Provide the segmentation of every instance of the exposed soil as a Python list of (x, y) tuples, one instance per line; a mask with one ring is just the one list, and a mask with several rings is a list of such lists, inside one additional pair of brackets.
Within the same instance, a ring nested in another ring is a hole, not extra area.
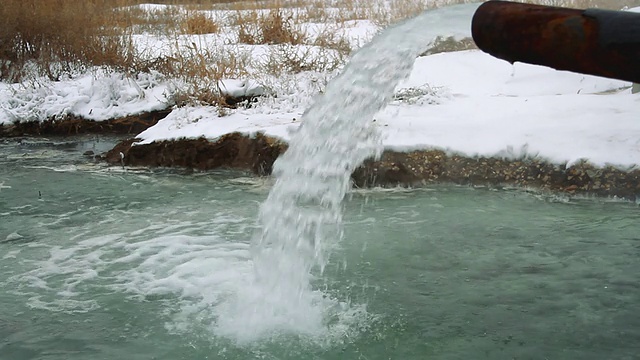
[(223, 136), (213, 142), (203, 138), (172, 141), (155, 142), (147, 145), (135, 145), (135, 139), (124, 140), (105, 155), (105, 159), (109, 164), (116, 165), (160, 167), (181, 167), (200, 170), (209, 170), (219, 168), (229, 168), (249, 170), (259, 175), (267, 175), (271, 174), (273, 164), (277, 157), (286, 150), (286, 144), (276, 139), (259, 134), (251, 137), (237, 133), (232, 133)]
[[(360, 187), (379, 186), (383, 187), (408, 186), (415, 187), (439, 183), (501, 187), (505, 186), (528, 187), (572, 194), (591, 194), (601, 196), (616, 196), (632, 200), (640, 193), (640, 170), (625, 171), (612, 167), (596, 167), (586, 162), (579, 163), (571, 166), (552, 164), (539, 159), (516, 160), (492, 158), (473, 158), (449, 154), (439, 150), (422, 150), (424, 151), (402, 152), (386, 151), (379, 161), (368, 160), (352, 174), (354, 185)], [(229, 168), (249, 170), (259, 175), (270, 175), (274, 160), (287, 149), (286, 143), (261, 134), (251, 137), (233, 132), (214, 141), (204, 139), (169, 141), (144, 145), (133, 145), (134, 139), (125, 140), (105, 155), (106, 162), (115, 165), (162, 167), (182, 167), (200, 170), (208, 170), (218, 168)]]
[(171, 110), (167, 109), (119, 118), (101, 121), (96, 121), (79, 118), (69, 117), (62, 119), (39, 122), (21, 122), (9, 125), (4, 125), (0, 124), (0, 137), (44, 136), (66, 136), (84, 134), (128, 134), (135, 135), (154, 125), (169, 114)]
[(423, 150), (425, 151), (401, 152), (386, 151), (379, 161), (367, 161), (352, 174), (356, 186), (419, 186), (432, 183), (452, 183), (464, 185), (475, 185), (495, 187), (512, 186), (526, 188), (535, 188), (573, 194), (591, 194), (601, 196), (616, 196), (634, 200), (640, 192), (640, 169), (626, 171), (613, 167), (597, 167), (585, 161), (570, 166), (554, 164), (538, 159), (529, 159), (519, 160), (479, 157), (475, 158), (449, 154), (439, 150)]

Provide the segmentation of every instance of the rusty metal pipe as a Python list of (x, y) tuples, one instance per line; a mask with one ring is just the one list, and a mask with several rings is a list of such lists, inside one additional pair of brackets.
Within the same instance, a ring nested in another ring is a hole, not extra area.
[(557, 69), (612, 78), (640, 83), (640, 14), (628, 12), (593, 9), (582, 10), (517, 3), (494, 0), (483, 4), (476, 10), (472, 22), (472, 33), (474, 41), (480, 49), (496, 57), (512, 63), (517, 61), (551, 67)]

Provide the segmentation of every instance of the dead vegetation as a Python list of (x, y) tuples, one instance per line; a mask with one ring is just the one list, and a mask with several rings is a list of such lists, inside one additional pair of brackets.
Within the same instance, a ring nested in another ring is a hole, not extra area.
[(186, 34), (193, 34), (198, 35), (216, 33), (220, 30), (219, 26), (216, 21), (205, 14), (199, 12), (193, 11), (189, 11), (183, 19), (182, 22), (182, 32)]
[[(274, 75), (307, 71), (331, 71), (341, 67), (353, 49), (344, 31), (352, 20), (367, 20), (382, 28), (430, 8), (466, 2), (471, 0), (276, 0), (254, 1), (210, 0), (176, 0), (156, 1), (141, 8), (141, 0), (49, 0), (4, 0), (0, 12), (0, 81), (17, 82), (43, 76), (53, 80), (59, 80), (97, 66), (130, 74), (140, 72), (157, 71), (176, 81), (176, 104), (191, 101), (202, 103), (219, 103), (221, 98), (216, 85), (222, 78), (251, 76), (256, 71)], [(616, 8), (640, 5), (640, 0), (521, 0), (555, 6)], [(135, 39), (138, 34), (148, 34), (168, 40), (160, 54), (138, 46)], [(452, 51), (473, 48), (471, 40), (441, 39), (432, 52)], [(271, 45), (263, 58), (256, 61), (239, 50), (242, 45)], [(227, 37), (224, 43), (195, 40), (199, 35), (221, 33)], [(323, 24), (311, 32), (312, 24)]]
[(457, 39), (453, 37), (437, 37), (429, 49), (424, 53), (420, 56), (426, 56), (446, 52), (464, 51), (465, 50), (478, 49), (472, 38)]
[(279, 44), (284, 44), (299, 45), (307, 42), (308, 36), (297, 21), (292, 12), (284, 10), (280, 8), (274, 8), (267, 11), (253, 11), (249, 12), (241, 11), (236, 12), (234, 20), (238, 28), (238, 42), (252, 45), (261, 44), (266, 44), (270, 45)]
[(5, 0), (0, 8), (0, 44), (1, 78), (11, 81), (19, 81), (30, 69), (55, 81), (63, 75), (86, 66), (103, 65), (119, 68), (128, 68), (133, 60), (127, 32), (116, 34), (109, 25), (116, 13), (112, 9), (109, 1), (78, 2), (71, 0), (40, 1), (34, 0)]

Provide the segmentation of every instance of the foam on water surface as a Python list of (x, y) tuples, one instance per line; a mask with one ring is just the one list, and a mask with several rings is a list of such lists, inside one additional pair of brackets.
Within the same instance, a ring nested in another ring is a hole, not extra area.
[[(206, 337), (216, 334), (230, 339), (233, 343), (254, 347), (267, 342), (289, 341), (278, 329), (296, 330), (298, 335), (307, 335), (305, 342), (317, 345), (331, 345), (351, 335), (372, 319), (363, 306), (352, 306), (329, 299), (319, 290), (308, 295), (320, 302), (321, 316), (332, 314), (330, 331), (312, 327), (324, 323), (322, 318), (312, 318), (300, 323), (287, 322), (290, 316), (280, 318), (281, 323), (258, 321), (252, 324), (256, 330), (248, 329), (240, 336), (232, 332), (238, 329), (232, 327), (225, 332), (224, 323), (219, 322), (230, 311), (238, 311), (230, 306), (239, 294), (260, 293), (263, 289), (253, 284), (253, 266), (248, 238), (250, 218), (236, 216), (232, 213), (219, 213), (208, 221), (172, 221), (168, 224), (155, 222), (145, 227), (121, 233), (112, 232), (108, 235), (92, 235), (100, 232), (100, 224), (90, 224), (62, 244), (51, 245), (41, 241), (25, 244), (25, 249), (2, 256), (6, 266), (0, 269), (7, 280), (0, 284), (11, 293), (25, 299), (31, 309), (73, 314), (103, 311), (123, 305), (105, 303), (110, 293), (122, 293), (130, 301), (146, 303), (150, 306), (161, 305), (164, 310), (158, 316), (164, 319), (168, 332), (180, 334), (199, 334)], [(121, 216), (104, 224), (108, 228), (115, 222), (123, 220)], [(201, 212), (194, 215), (200, 219), (205, 215)], [(13, 269), (19, 267), (23, 270), (13, 274)]]
[[(35, 308), (68, 312), (83, 312), (95, 309), (102, 306), (88, 294), (92, 294), (115, 291), (127, 293), (131, 299), (141, 300), (166, 296), (174, 300), (178, 296), (178, 303), (186, 308), (205, 308), (216, 304), (225, 293), (237, 291), (236, 287), (246, 283), (244, 279), (251, 270), (248, 243), (224, 240), (225, 231), (242, 232), (248, 219), (220, 216), (209, 222), (176, 222), (171, 225), (155, 223), (143, 229), (92, 237), (82, 232), (73, 244), (64, 245), (32, 244), (32, 248), (39, 249), (46, 255), (43, 260), (32, 260), (33, 265), (31, 270), (9, 277), (8, 282), (12, 284), (15, 292), (29, 297), (29, 304)], [(93, 226), (88, 232), (97, 230)]]

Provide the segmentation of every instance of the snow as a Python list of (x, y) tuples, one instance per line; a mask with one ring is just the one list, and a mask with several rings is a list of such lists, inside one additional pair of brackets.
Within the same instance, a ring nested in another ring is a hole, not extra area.
[(169, 101), (167, 97), (167, 84), (160, 73), (142, 73), (133, 78), (120, 73), (107, 73), (100, 70), (93, 74), (85, 74), (74, 79), (57, 82), (48, 81), (43, 79), (29, 85), (0, 83), (0, 124), (18, 121), (41, 121), (49, 119), (58, 119), (67, 116), (75, 116), (93, 120), (103, 120), (158, 110), (167, 108)]
[(144, 3), (146, 4), (141, 4), (137, 6), (142, 10), (150, 13), (157, 12), (163, 12), (168, 10), (171, 6), (169, 5), (160, 4)]
[[(471, 156), (492, 156), (519, 158), (528, 156), (544, 158), (555, 163), (572, 163), (581, 159), (587, 159), (597, 165), (629, 166), (640, 164), (640, 119), (637, 114), (640, 107), (640, 95), (631, 95), (627, 82), (554, 70), (549, 68), (518, 63), (514, 66), (478, 51), (439, 54), (417, 59), (412, 75), (397, 90), (420, 87), (434, 90), (424, 95), (429, 101), (410, 103), (398, 101), (391, 104), (375, 119), (384, 135), (386, 148), (401, 151), (435, 148)], [(214, 108), (184, 108), (176, 110), (155, 126), (140, 134), (141, 144), (168, 139), (205, 137), (211, 139), (236, 131), (252, 135), (261, 130), (265, 134), (288, 140), (291, 131), (297, 128), (303, 109), (297, 112), (264, 114), (251, 110), (239, 110), (227, 117), (218, 117)]]
[[(98, 70), (92, 74), (84, 74), (74, 79), (57, 82), (48, 81), (43, 79), (32, 85), (0, 83), (0, 124), (9, 123), (16, 121), (42, 121), (50, 119), (60, 119), (68, 116), (72, 116), (99, 121), (165, 109), (173, 105), (172, 94), (176, 87), (175, 80), (169, 80), (159, 73), (141, 73), (134, 77), (118, 73), (108, 73)], [(254, 80), (222, 79), (218, 84), (222, 94), (234, 97), (253, 96), (263, 95), (266, 90)]]
[(426, 148), (437, 148), (470, 156), (494, 156), (510, 158), (541, 157), (556, 163), (572, 163), (585, 158), (598, 165), (612, 164), (621, 165), (637, 164), (640, 159), (640, 128), (637, 124), (637, 116), (634, 111), (640, 104), (637, 96), (571, 95), (561, 97), (541, 96), (527, 98), (519, 97), (508, 97), (462, 98), (435, 106), (402, 108), (394, 114), (382, 117), (387, 148), (399, 150), (410, 150)]
[(250, 97), (261, 96), (266, 94), (266, 89), (254, 80), (246, 79), (242, 80), (234, 79), (224, 79), (218, 82), (219, 87), (223, 95), (237, 98), (242, 97)]
[[(438, 149), (469, 156), (494, 156), (512, 158), (537, 157), (556, 163), (571, 163), (585, 159), (595, 164), (628, 167), (640, 164), (640, 94), (631, 94), (630, 83), (518, 63), (511, 65), (479, 51), (465, 51), (439, 54), (418, 58), (411, 76), (397, 88), (398, 98), (376, 116), (375, 121), (383, 135), (386, 148), (401, 151), (424, 149)], [(141, 74), (133, 76), (93, 69), (85, 74), (57, 82), (40, 80), (30, 84), (0, 84), (0, 124), (75, 116), (99, 121), (173, 107), (172, 95), (180, 83), (157, 73)], [(317, 93), (321, 91), (334, 73), (302, 73), (249, 79), (224, 79), (216, 85), (228, 96), (254, 96), (267, 93), (278, 95), (262, 99), (252, 107), (230, 110), (227, 116), (219, 117), (216, 107), (190, 106), (174, 108), (166, 118), (137, 136), (143, 145), (156, 141), (204, 137), (212, 140), (233, 131), (251, 135), (260, 132), (287, 140), (300, 124), (302, 114)], [(379, 29), (369, 21), (349, 21), (340, 29), (347, 32), (351, 42), (359, 46)], [(171, 40), (148, 34), (136, 36), (136, 41), (149, 57), (176, 50), (169, 44)], [(230, 32), (199, 36), (184, 36), (178, 41), (185, 44), (197, 43), (201, 46), (227, 46)], [(253, 58), (262, 58), (278, 48), (262, 45), (252, 46), (235, 44), (230, 47)], [(309, 34), (314, 36), (323, 32), (322, 24), (309, 23), (305, 26)], [(143, 5), (146, 11), (161, 11), (164, 5)], [(301, 46), (296, 51), (317, 51), (313, 46)], [(327, 54), (317, 50), (319, 57)]]

